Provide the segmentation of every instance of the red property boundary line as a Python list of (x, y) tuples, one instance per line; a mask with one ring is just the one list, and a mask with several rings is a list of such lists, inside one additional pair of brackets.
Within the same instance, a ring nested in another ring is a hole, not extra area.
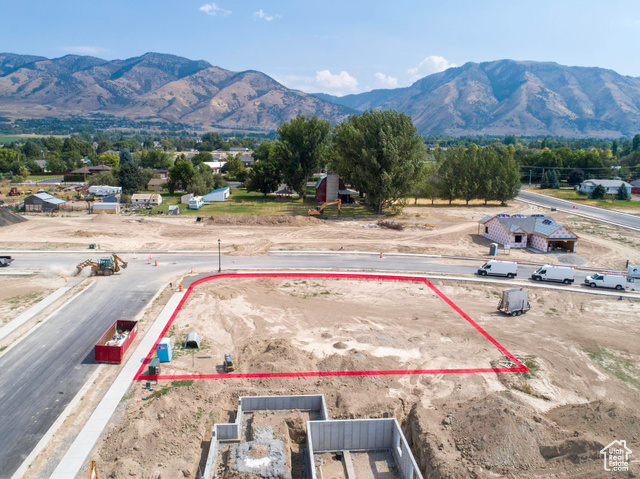
[[(528, 368), (523, 364), (496, 340), (463, 311), (449, 298), (425, 278), (413, 276), (384, 275), (353, 273), (299, 273), (258, 272), (254, 273), (228, 273), (205, 277), (193, 282), (189, 287), (137, 372), (133, 380), (166, 380), (189, 379), (235, 379), (258, 378), (295, 377), (374, 376), (393, 375), (461, 374), (470, 373), (490, 373), (529, 372)], [(334, 371), (312, 372), (266, 373), (203, 374), (146, 376), (142, 375), (157, 346), (172, 324), (189, 297), (193, 289), (198, 285), (208, 281), (229, 278), (264, 278), (266, 277), (343, 279), (367, 279), (391, 281), (421, 282), (425, 284), (506, 356), (518, 366), (513, 368), (482, 368), (448, 369), (398, 370), (366, 371)]]

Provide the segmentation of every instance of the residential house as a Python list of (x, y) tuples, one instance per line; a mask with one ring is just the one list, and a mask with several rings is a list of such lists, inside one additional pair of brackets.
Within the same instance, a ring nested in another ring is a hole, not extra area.
[(113, 166), (109, 165), (98, 165), (94, 166), (86, 166), (72, 171), (71, 174), (75, 174), (94, 175), (102, 172), (111, 170)]
[(591, 179), (585, 181), (580, 184), (579, 189), (580, 192), (590, 195), (597, 186), (601, 185), (605, 188), (606, 194), (613, 195), (617, 195), (620, 188), (624, 183), (630, 193), (632, 190), (632, 185), (626, 182), (619, 179), (613, 180), (605, 180)]
[(640, 195), (640, 179), (638, 179), (631, 182), (631, 193)]
[(146, 205), (153, 206), (157, 206), (162, 204), (162, 196), (159, 194), (132, 194), (131, 201), (132, 205), (148, 206)]
[(479, 221), (479, 234), (495, 242), (511, 248), (521, 248), (530, 247), (545, 252), (560, 249), (572, 252), (576, 251), (578, 237), (565, 226), (556, 222), (551, 218), (542, 214), (526, 215), (513, 215), (500, 214), (486, 216)]
[(152, 191), (160, 191), (164, 189), (166, 185), (167, 181), (166, 179), (162, 178), (151, 178), (148, 183), (147, 186), (147, 190)]
[(223, 166), (226, 164), (226, 161), (215, 161), (211, 162), (204, 162), (204, 164), (210, 167), (212, 171), (213, 174), (220, 174)]

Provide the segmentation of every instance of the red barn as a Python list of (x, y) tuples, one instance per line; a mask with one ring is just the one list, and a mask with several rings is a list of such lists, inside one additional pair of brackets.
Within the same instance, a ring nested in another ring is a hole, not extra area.
[(322, 203), (330, 201), (335, 201), (338, 199), (340, 190), (346, 190), (344, 182), (340, 179), (338, 175), (334, 173), (329, 173), (321, 176), (321, 177), (316, 184), (316, 189), (315, 198), (317, 203)]

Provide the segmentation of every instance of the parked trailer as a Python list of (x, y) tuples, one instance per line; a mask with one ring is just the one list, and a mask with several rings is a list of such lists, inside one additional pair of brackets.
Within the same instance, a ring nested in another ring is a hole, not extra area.
[(8, 267), (13, 260), (14, 259), (10, 256), (0, 256), (0, 267)]
[(95, 345), (94, 349), (96, 362), (119, 364), (122, 362), (124, 355), (136, 336), (138, 331), (138, 321), (128, 320), (116, 320)]
[(528, 291), (521, 288), (516, 288), (514, 289), (504, 290), (497, 309), (511, 316), (518, 316), (525, 313), (531, 309), (528, 299)]
[(549, 265), (549, 264), (541, 267), (532, 274), (531, 279), (538, 281), (549, 281), (562, 282), (566, 284), (570, 284), (574, 282), (575, 278), (575, 271), (573, 267), (564, 265)]
[(584, 283), (593, 288), (599, 287), (610, 288), (615, 288), (616, 290), (635, 289), (634, 279), (631, 275), (622, 273), (598, 273), (586, 277)]
[(513, 261), (490, 260), (482, 266), (477, 271), (478, 275), (485, 276), (489, 275), (498, 276), (505, 276), (509, 278), (514, 278), (517, 274), (517, 263)]

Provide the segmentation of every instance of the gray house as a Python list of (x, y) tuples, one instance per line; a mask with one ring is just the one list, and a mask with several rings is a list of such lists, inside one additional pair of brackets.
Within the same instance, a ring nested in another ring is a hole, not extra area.
[(602, 185), (604, 187), (607, 194), (614, 195), (618, 194), (620, 187), (624, 184), (630, 193), (633, 185), (621, 180), (605, 180), (591, 179), (585, 181), (580, 184), (579, 191), (587, 194), (591, 194), (598, 185)]

